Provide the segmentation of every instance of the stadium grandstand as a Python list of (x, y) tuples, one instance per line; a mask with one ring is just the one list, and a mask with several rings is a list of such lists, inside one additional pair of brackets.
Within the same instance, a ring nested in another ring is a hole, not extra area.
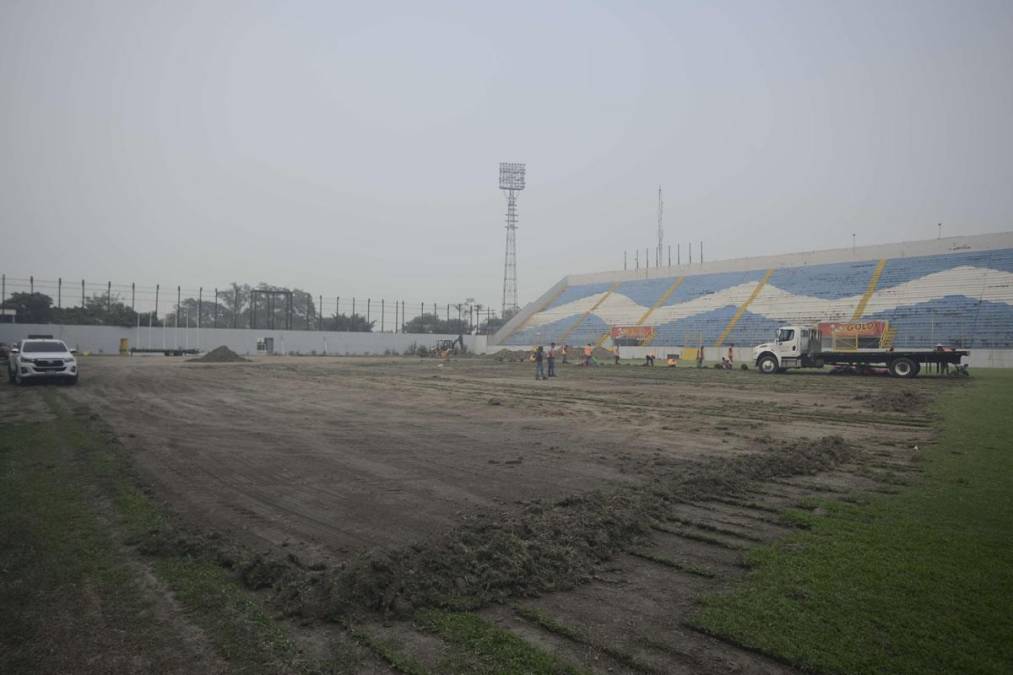
[(941, 344), (981, 350), (1013, 350), (1013, 232), (743, 259), (689, 265), (567, 276), (519, 313), (490, 340), (490, 345), (521, 347), (551, 343), (610, 347), (628, 333), (639, 338), (638, 346), (654, 348), (748, 348), (769, 340), (778, 326), (833, 321), (888, 320), (894, 347), (926, 348)]

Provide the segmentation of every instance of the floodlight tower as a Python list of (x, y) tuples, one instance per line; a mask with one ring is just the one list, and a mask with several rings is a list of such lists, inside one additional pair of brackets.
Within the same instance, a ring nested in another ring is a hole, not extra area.
[(517, 212), (516, 201), (518, 192), (525, 188), (525, 163), (500, 163), (499, 168), (499, 188), (505, 191), (507, 199), (506, 226), (506, 243), (502, 307), (503, 315), (509, 310), (518, 310), (517, 293), (516, 247)]

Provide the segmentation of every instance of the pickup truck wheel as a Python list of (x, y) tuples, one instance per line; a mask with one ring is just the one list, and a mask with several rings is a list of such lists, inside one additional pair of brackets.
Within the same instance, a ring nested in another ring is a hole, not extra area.
[(905, 357), (901, 357), (892, 361), (889, 366), (890, 373), (896, 377), (908, 378), (913, 377), (917, 374), (918, 370), (916, 362), (909, 358)]
[(767, 355), (760, 358), (757, 364), (759, 371), (764, 374), (772, 374), (779, 371), (776, 359), (772, 356)]

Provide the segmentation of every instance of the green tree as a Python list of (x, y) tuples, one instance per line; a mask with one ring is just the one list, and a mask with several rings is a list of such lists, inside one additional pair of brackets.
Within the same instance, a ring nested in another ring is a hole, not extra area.
[(502, 317), (494, 316), (479, 322), (479, 333), (490, 335), (494, 333), (504, 326), (509, 320), (513, 318), (519, 310), (507, 310)]
[[(85, 299), (84, 306), (63, 308), (52, 310), (55, 322), (64, 324), (89, 325), (106, 325), (130, 327), (137, 325), (139, 315), (131, 308), (121, 301), (117, 294), (96, 293)], [(143, 325), (148, 325), (146, 314)], [(152, 321), (152, 325), (159, 325), (157, 321)]]
[(467, 320), (452, 318), (449, 321), (445, 318), (440, 318), (437, 314), (427, 313), (413, 318), (404, 325), (404, 332), (409, 333), (463, 334), (468, 332)]
[(15, 319), (18, 323), (49, 323), (53, 321), (52, 297), (39, 292), (30, 293), (24, 292), (17, 292), (10, 295), (4, 302), (5, 309), (17, 311)]
[(364, 316), (357, 314), (347, 315), (343, 314), (339, 314), (334, 316), (324, 319), (324, 329), (331, 331), (358, 332), (371, 332), (376, 322), (374, 321), (367, 321)]

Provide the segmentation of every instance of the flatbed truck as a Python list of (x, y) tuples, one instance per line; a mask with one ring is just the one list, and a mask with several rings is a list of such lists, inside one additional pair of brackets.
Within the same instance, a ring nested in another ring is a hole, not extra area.
[(922, 365), (931, 364), (961, 366), (962, 358), (969, 355), (969, 351), (938, 346), (932, 349), (895, 349), (892, 345), (893, 336), (885, 320), (861, 323), (821, 323), (814, 326), (783, 326), (777, 329), (774, 341), (755, 346), (753, 350), (754, 363), (761, 374), (773, 374), (796, 368), (822, 368), (826, 366), (848, 366), (861, 370), (871, 367), (882, 367), (895, 377), (913, 378), (920, 373)]

